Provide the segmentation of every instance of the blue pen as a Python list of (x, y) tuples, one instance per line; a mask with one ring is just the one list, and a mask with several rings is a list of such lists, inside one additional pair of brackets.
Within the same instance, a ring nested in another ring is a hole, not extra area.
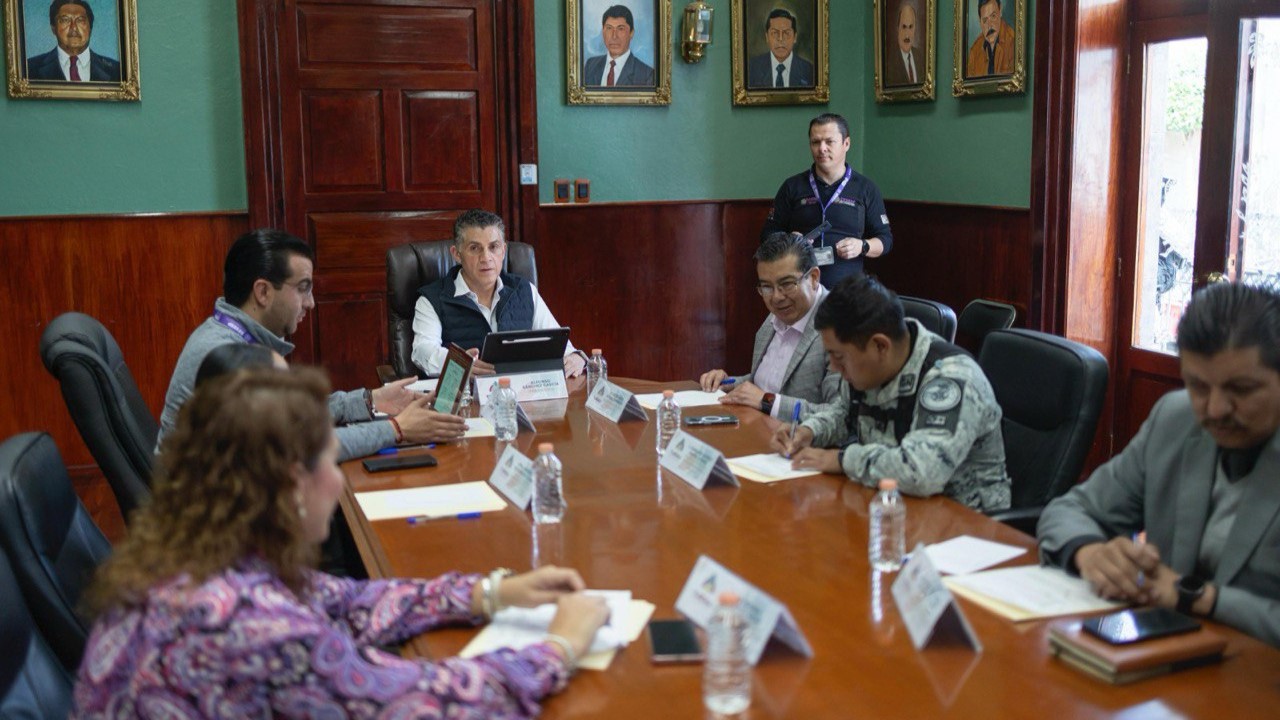
[(722, 380), (720, 384), (721, 387), (730, 386), (736, 383), (736, 378), (730, 377)]
[[(407, 522), (412, 525), (423, 523), (432, 520), (446, 518), (451, 516), (445, 515), (438, 516), (426, 515), (420, 515), (407, 518)], [(453, 517), (460, 520), (473, 519), (480, 518), (482, 513), (478, 511), (460, 513), (453, 516)]]
[[(1145, 544), (1145, 532), (1136, 532), (1131, 535), (1132, 542), (1139, 547)], [(1144, 587), (1145, 583), (1145, 574), (1140, 568), (1136, 581), (1137, 586), (1140, 588)]]
[[(800, 421), (801, 409), (801, 401), (796, 401), (793, 408), (792, 421), (788, 445), (789, 449), (792, 445), (793, 447), (796, 430)], [(788, 453), (786, 456), (788, 459), (792, 456)]]
[(381, 449), (375, 454), (382, 455), (394, 455), (403, 450), (422, 449), (433, 449), (437, 446), (434, 442), (433, 443), (425, 444), (398, 446), (393, 446)]

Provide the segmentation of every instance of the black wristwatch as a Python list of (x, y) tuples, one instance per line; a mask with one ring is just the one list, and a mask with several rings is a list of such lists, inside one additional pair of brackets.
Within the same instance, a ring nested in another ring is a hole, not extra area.
[(862, 239), (861, 254), (860, 256), (865, 258), (871, 246), (869, 240), (865, 239)]
[(1184, 575), (1177, 582), (1175, 587), (1178, 597), (1176, 608), (1180, 613), (1191, 614), (1193, 605), (1204, 595), (1206, 583), (1204, 579), (1190, 575)]
[(760, 404), (760, 408), (763, 413), (767, 415), (771, 415), (773, 406), (777, 396), (773, 393), (765, 393), (763, 398)]

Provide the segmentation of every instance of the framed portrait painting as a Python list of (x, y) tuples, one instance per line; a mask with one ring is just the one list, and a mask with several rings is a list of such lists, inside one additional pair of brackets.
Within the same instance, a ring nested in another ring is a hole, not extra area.
[(1026, 0), (955, 0), (953, 96), (1025, 93), (1026, 83), (1025, 41), (1026, 29)]
[(875, 97), (878, 103), (935, 99), (935, 56), (937, 11), (935, 0), (874, 0)]
[(17, 98), (137, 101), (140, 97), (136, 0), (0, 0), (4, 4), (6, 61), (9, 98)]
[(733, 105), (768, 105), (825, 103), (829, 101), (828, 18), (828, 0), (731, 0), (733, 88)]
[(671, 0), (566, 0), (567, 72), (567, 99), (569, 104), (669, 105), (671, 101)]

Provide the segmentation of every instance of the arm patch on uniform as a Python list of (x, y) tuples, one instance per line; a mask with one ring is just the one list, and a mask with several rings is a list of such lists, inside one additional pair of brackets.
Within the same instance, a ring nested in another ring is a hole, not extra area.
[(939, 429), (954, 433), (960, 416), (963, 396), (963, 381), (947, 377), (935, 377), (927, 382), (919, 391), (918, 402), (918, 416), (916, 424), (917, 429)]

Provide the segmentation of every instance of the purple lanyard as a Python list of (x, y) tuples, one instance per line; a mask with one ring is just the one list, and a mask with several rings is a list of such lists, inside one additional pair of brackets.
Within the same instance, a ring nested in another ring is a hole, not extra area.
[[(809, 183), (815, 199), (820, 206), (822, 217), (822, 221), (825, 222), (827, 209), (840, 197), (843, 190), (851, 178), (852, 170), (847, 164), (843, 179), (826, 203), (823, 204), (816, 184), (815, 175), (811, 168), (809, 175)], [(820, 237), (820, 245), (825, 245), (825, 232)]]
[(215, 310), (214, 317), (215, 321), (221, 324), (235, 332), (249, 344), (258, 344), (257, 340), (247, 329), (241, 322), (220, 311)]

